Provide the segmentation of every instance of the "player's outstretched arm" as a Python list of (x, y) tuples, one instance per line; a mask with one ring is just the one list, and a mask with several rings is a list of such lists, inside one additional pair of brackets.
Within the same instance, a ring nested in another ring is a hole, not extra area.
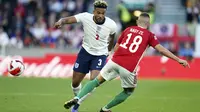
[(73, 16), (68, 17), (62, 18), (54, 24), (54, 25), (55, 28), (59, 28), (63, 26), (64, 24), (68, 24), (77, 23), (77, 21), (75, 17)]
[(187, 61), (185, 60), (183, 60), (179, 58), (172, 53), (161, 45), (159, 44), (155, 46), (155, 49), (159, 51), (159, 52), (165, 56), (170, 58), (176, 61), (180, 64), (185, 67), (190, 67)]

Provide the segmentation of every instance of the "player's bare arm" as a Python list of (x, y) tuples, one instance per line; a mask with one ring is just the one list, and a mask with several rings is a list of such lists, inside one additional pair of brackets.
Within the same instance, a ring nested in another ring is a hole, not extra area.
[(109, 41), (108, 50), (111, 51), (113, 47), (114, 43), (115, 33), (109, 36)]
[(159, 52), (165, 56), (170, 58), (176, 61), (180, 64), (185, 67), (190, 67), (187, 61), (181, 59), (176, 56), (168, 50), (161, 45), (159, 44), (155, 46), (155, 49), (159, 51)]
[(68, 24), (77, 23), (77, 21), (75, 17), (74, 16), (70, 16), (70, 17), (61, 18), (60, 20), (55, 23), (54, 27), (57, 28), (61, 28), (64, 24)]
[(114, 52), (117, 51), (117, 50), (119, 46), (119, 44), (117, 42), (114, 48)]

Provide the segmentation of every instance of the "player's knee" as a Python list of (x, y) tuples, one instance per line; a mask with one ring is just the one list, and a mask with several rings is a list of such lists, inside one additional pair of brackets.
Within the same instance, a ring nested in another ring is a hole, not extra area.
[(72, 87), (76, 88), (77, 87), (81, 84), (78, 82), (72, 82)]
[(90, 80), (93, 80), (99, 75), (100, 71), (98, 70), (92, 70), (90, 76)]
[(97, 77), (92, 75), (91, 75), (90, 78), (90, 80), (93, 80)]
[(76, 88), (77, 87), (80, 85), (81, 81), (77, 80), (72, 80), (72, 87)]
[(78, 87), (85, 76), (85, 74), (83, 73), (76, 72), (74, 71), (72, 79), (72, 87), (76, 88), (77, 87)]
[(120, 103), (125, 101), (133, 92), (131, 89), (124, 89), (123, 94), (124, 92), (123, 97), (118, 97), (118, 100)]
[(134, 92), (134, 88), (124, 88), (124, 92), (129, 96)]

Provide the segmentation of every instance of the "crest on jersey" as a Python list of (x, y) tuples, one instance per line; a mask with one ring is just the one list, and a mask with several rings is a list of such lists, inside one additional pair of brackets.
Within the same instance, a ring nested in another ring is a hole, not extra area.
[(78, 68), (79, 67), (79, 63), (75, 63), (75, 68)]

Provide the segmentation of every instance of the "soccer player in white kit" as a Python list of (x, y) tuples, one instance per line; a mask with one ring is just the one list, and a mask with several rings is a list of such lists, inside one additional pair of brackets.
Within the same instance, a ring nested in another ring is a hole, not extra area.
[[(56, 28), (60, 28), (62, 25), (67, 24), (78, 23), (78, 22), (82, 23), (84, 32), (83, 42), (82, 43), (82, 47), (78, 54), (77, 59), (74, 65), (73, 72), (72, 85), (71, 85), (75, 96), (78, 94), (81, 88), (81, 82), (87, 73), (90, 71), (90, 78), (91, 80), (95, 78), (106, 63), (106, 59), (108, 55), (108, 51), (111, 51), (114, 41), (114, 37), (116, 32), (117, 26), (115, 22), (111, 19), (105, 16), (106, 11), (107, 7), (107, 3), (103, 0), (96, 0), (94, 3), (94, 9), (93, 14), (87, 13), (88, 12), (78, 14), (70, 17), (62, 18), (57, 22), (56, 21), (55, 26)], [(72, 112), (77, 112), (79, 106), (82, 101), (88, 95), (85, 95), (85, 97), (78, 101), (80, 102), (72, 108)]]
[(137, 21), (137, 26), (132, 26), (125, 29), (119, 38), (117, 43), (115, 46), (115, 51), (113, 56), (103, 68), (97, 78), (87, 83), (76, 97), (65, 104), (65, 106), (67, 109), (76, 104), (79, 100), (81, 98), (86, 94), (94, 89), (104, 82), (107, 81), (111, 80), (117, 77), (118, 76), (120, 76), (121, 83), (122, 87), (124, 90), (120, 93), (111, 101), (100, 110), (100, 112), (111, 112), (111, 108), (118, 105), (119, 104), (126, 100), (133, 92), (137, 84), (137, 77), (136, 72), (137, 66), (142, 58), (144, 53), (149, 46), (151, 46), (157, 50), (162, 54), (176, 61), (180, 64), (185, 67), (189, 66), (190, 65), (186, 61), (179, 58), (166, 49), (161, 45), (159, 43), (157, 39), (154, 34), (147, 30), (149, 26), (150, 16), (146, 13), (142, 13), (139, 17)]

